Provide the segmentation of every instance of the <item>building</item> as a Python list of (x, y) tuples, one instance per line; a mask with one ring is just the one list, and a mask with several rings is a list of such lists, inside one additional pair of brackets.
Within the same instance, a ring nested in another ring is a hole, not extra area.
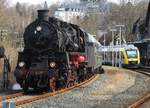
[(142, 64), (145, 65), (149, 65), (150, 67), (150, 0), (149, 1), (147, 11), (146, 15), (145, 15), (146, 17), (141, 19), (139, 18), (133, 25), (133, 31), (132, 31), (135, 36), (137, 36), (137, 37), (136, 41), (132, 42), (135, 46), (137, 46), (140, 51), (141, 61)]
[(108, 12), (109, 8), (107, 7), (109, 7), (107, 3), (108, 2), (101, 2), (104, 0), (97, 2), (96, 0), (94, 1), (95, 0), (91, 1), (90, 0), (88, 1), (82, 1), (78, 3), (70, 3), (61, 5), (57, 10), (54, 15), (57, 18), (67, 22), (74, 23), (75, 20), (77, 19), (81, 19), (90, 14), (95, 14), (99, 13), (97, 14)]
[(69, 4), (64, 4), (59, 7), (55, 13), (54, 16), (57, 18), (67, 22), (73, 23), (73, 20), (81, 18), (84, 18), (86, 15), (86, 5), (85, 7), (84, 3), (71, 3)]

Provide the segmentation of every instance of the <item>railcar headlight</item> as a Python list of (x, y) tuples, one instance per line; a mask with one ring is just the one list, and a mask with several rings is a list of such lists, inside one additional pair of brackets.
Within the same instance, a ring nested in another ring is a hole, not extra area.
[(23, 67), (25, 64), (25, 62), (19, 62), (19, 67)]
[(49, 64), (51, 68), (54, 68), (56, 65), (56, 63), (54, 62), (52, 62)]

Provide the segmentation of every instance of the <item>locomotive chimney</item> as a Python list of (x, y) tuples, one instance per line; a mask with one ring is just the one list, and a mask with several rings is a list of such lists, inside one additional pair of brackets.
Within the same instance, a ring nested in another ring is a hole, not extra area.
[(48, 21), (49, 17), (49, 10), (38, 10), (38, 19)]

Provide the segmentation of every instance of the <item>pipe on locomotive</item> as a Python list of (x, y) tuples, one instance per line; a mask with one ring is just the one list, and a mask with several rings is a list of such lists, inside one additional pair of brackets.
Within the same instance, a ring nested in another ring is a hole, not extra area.
[(46, 21), (50, 20), (49, 19), (49, 10), (38, 10), (38, 19)]

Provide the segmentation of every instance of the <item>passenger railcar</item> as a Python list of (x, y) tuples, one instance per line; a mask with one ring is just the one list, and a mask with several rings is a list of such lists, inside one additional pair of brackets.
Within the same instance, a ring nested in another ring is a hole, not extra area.
[(131, 68), (135, 67), (133, 68), (137, 67), (136, 68), (139, 66), (140, 62), (140, 54), (138, 48), (133, 45), (122, 45), (121, 48), (118, 44), (117, 46), (109, 46), (103, 47), (102, 52), (103, 50), (103, 64), (116, 65), (118, 66), (120, 62), (120, 64), (124, 67)]

